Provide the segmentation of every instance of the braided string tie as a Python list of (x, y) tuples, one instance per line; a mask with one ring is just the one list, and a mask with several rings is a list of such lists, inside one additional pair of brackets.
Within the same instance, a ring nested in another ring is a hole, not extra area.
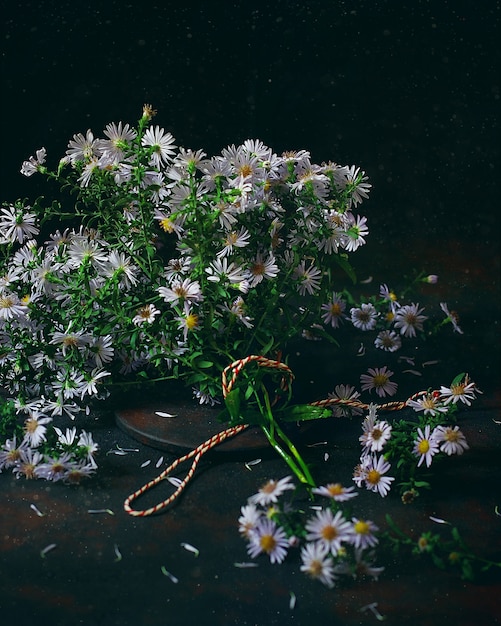
[[(125, 500), (124, 504), (124, 508), (126, 512), (133, 516), (142, 517), (153, 515), (166, 507), (179, 497), (184, 490), (196, 471), (199, 462), (201, 458), (206, 452), (226, 439), (239, 433), (246, 429), (249, 425), (244, 424), (228, 428), (221, 432), (216, 434), (193, 450), (183, 456), (178, 458), (155, 478), (144, 485)], [(172, 471), (181, 464), (193, 457), (192, 463), (185, 477), (180, 483), (176, 490), (165, 500), (148, 509), (142, 510), (136, 510), (131, 507), (131, 503), (147, 491), (169, 476)]]
[[(152, 515), (162, 510), (175, 501), (184, 490), (196, 471), (199, 462), (203, 455), (226, 439), (232, 437), (249, 427), (246, 423), (245, 424), (230, 427), (221, 432), (216, 434), (185, 455), (177, 459), (157, 476), (132, 494), (124, 502), (124, 510), (132, 516), (143, 517)], [(165, 500), (148, 509), (142, 510), (132, 509), (131, 503), (146, 492), (168, 477), (171, 472), (182, 463), (193, 458), (192, 463), (185, 477), (174, 492)], [(277, 369), (284, 372), (290, 381), (294, 378), (293, 373), (287, 365), (281, 362), (272, 360), (259, 355), (251, 355), (243, 359), (237, 360), (225, 368), (222, 375), (222, 386), (224, 399), (230, 393), (242, 369), (250, 362), (255, 362), (261, 367)], [(287, 389), (288, 383), (284, 375), (281, 384), (281, 389)], [(228, 379), (230, 372), (232, 377)]]
[[(226, 439), (235, 436), (249, 427), (248, 423), (230, 427), (221, 432), (216, 434), (185, 455), (178, 458), (155, 478), (144, 485), (128, 497), (123, 504), (126, 512), (133, 516), (144, 517), (155, 514), (166, 507), (177, 499), (192, 478), (203, 455)], [(230, 393), (239, 375), (246, 365), (255, 361), (259, 367), (264, 367), (281, 371), (283, 375), (280, 385), (282, 390), (286, 391), (294, 378), (292, 371), (285, 363), (267, 358), (259, 355), (250, 355), (243, 359), (239, 359), (225, 368), (222, 374), (222, 389), (224, 399)], [(144, 510), (136, 510), (131, 507), (132, 502), (166, 478), (177, 466), (193, 458), (192, 464), (186, 475), (177, 488), (168, 498), (154, 506)], [(369, 405), (353, 399), (330, 398), (309, 403), (313, 406), (327, 407), (336, 404), (357, 408), (368, 409)], [(408, 406), (408, 402), (427, 393), (426, 391), (420, 391), (412, 396), (406, 401), (393, 401), (376, 406), (378, 410), (387, 411), (394, 411), (403, 409)]]

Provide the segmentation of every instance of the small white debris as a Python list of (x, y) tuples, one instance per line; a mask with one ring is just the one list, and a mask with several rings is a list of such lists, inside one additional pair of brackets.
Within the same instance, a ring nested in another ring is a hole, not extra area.
[(164, 458), (165, 457), (161, 456), (156, 463), (156, 468), (159, 468), (162, 464), (164, 460)]
[(387, 618), (385, 616), (381, 615), (377, 609), (378, 604), (377, 602), (373, 602), (373, 603), (366, 605), (360, 609), (361, 612), (365, 612), (369, 610), (373, 613), (378, 621), (383, 621)]
[(359, 281), (361, 285), (362, 284), (370, 284), (373, 280), (373, 276), (369, 276), (369, 277), (363, 280)]
[(115, 561), (116, 562), (118, 562), (122, 560), (122, 555), (117, 544), (115, 542), (114, 547), (114, 551), (116, 556)]
[(177, 415), (163, 412), (159, 411), (155, 411), (155, 415), (156, 415), (163, 418), (173, 418), (177, 417)]
[(120, 456), (124, 456), (128, 454), (129, 453), (124, 450), (118, 449), (111, 449), (106, 452), (107, 455), (111, 454), (114, 454)]
[(41, 512), (35, 504), (30, 504), (30, 508), (40, 517), (43, 517), (44, 515), (45, 514)]
[(176, 577), (165, 568), (166, 567), (162, 565), (161, 568), (162, 573), (170, 579), (173, 583), (177, 584), (179, 581), (180, 580)]
[(325, 452), (327, 453), (324, 453), (324, 462), (327, 462), (328, 461), (330, 457), (329, 453)]
[(444, 524), (450, 525), (450, 522), (447, 521), (440, 518), (432, 517), (434, 516), (429, 516), (429, 519), (435, 523)]
[(415, 359), (414, 357), (400, 356), (398, 357), (398, 361), (404, 361), (410, 365), (415, 365)]
[(51, 551), (56, 548), (57, 544), (53, 543), (48, 545), (40, 551), (40, 556), (45, 559), (45, 555)]
[(151, 459), (149, 460), (148, 460), (142, 463), (140, 467), (142, 468), (146, 467), (151, 463)]
[(169, 482), (174, 486), (176, 487), (180, 487), (182, 483), (182, 480), (176, 477), (167, 476), (166, 479)]
[(108, 509), (89, 509), (87, 512), (90, 514), (105, 514), (114, 515), (114, 513), (112, 510)]
[(253, 568), (258, 567), (258, 564), (254, 562), (236, 562), (232, 565), (235, 567), (243, 569), (248, 568)]
[(293, 611), (296, 605), (296, 596), (294, 592), (290, 591), (290, 594), (289, 609)]
[(262, 459), (258, 458), (253, 460), (252, 460), (245, 463), (245, 467), (250, 471), (252, 471), (251, 467), (260, 463), (261, 463)]
[(322, 446), (327, 445), (328, 442), (326, 441), (321, 441), (323, 442), (318, 442), (311, 444), (306, 444), (306, 447), (312, 447), (310, 448), (318, 447)]
[(323, 509), (324, 508), (320, 505), (313, 505), (309, 506), (310, 509), (316, 511), (322, 511)]
[(359, 348), (357, 352), (357, 357), (361, 357), (365, 355), (366, 350), (364, 345), (365, 344), (361, 343)]
[(197, 548), (192, 545), (188, 543), (182, 542), (180, 545), (186, 550), (192, 553), (197, 557), (199, 556), (199, 551)]

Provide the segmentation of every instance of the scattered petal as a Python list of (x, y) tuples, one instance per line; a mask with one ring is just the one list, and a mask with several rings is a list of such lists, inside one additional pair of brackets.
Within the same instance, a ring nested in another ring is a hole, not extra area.
[(114, 454), (120, 456), (124, 456), (128, 454), (125, 450), (117, 449), (111, 449), (106, 452), (107, 455), (111, 454)]
[(151, 463), (151, 459), (148, 460), (143, 463), (142, 463), (140, 467), (142, 468), (146, 467)]
[(159, 468), (162, 464), (164, 460), (164, 458), (162, 455), (158, 460), (156, 464), (156, 468)]
[(169, 476), (165, 479), (169, 481), (173, 486), (178, 487), (180, 487), (182, 483), (182, 480), (176, 477), (173, 477)]
[(173, 418), (177, 417), (177, 415), (163, 412), (159, 411), (155, 411), (155, 415), (165, 418)]
[(115, 561), (116, 562), (118, 562), (122, 560), (122, 555), (117, 544), (114, 544), (114, 551), (116, 556)]
[(296, 596), (294, 592), (290, 591), (290, 598), (289, 605), (289, 609), (292, 610), (295, 608), (296, 604)]
[(414, 357), (400, 356), (398, 357), (398, 361), (404, 361), (409, 364), (411, 365), (415, 365), (415, 359)]
[(177, 584), (179, 581), (177, 577), (176, 577), (165, 568), (166, 567), (162, 565), (161, 568), (162, 573), (169, 578), (172, 582)]
[(49, 552), (56, 548), (57, 544), (53, 543), (48, 545), (40, 551), (40, 556), (45, 559), (45, 555)]
[(386, 617), (380, 614), (377, 608), (378, 603), (377, 602), (373, 602), (373, 603), (366, 605), (360, 609), (361, 612), (365, 612), (369, 610), (373, 613), (378, 621), (383, 621), (387, 618)]
[(321, 441), (323, 442), (318, 442), (311, 444), (306, 444), (306, 447), (312, 447), (310, 448), (317, 447), (327, 445), (328, 442), (326, 441)]
[(114, 515), (114, 513), (112, 510), (108, 509), (91, 509), (87, 511), (90, 514), (105, 514)]
[(186, 550), (193, 553), (196, 556), (194, 557), (198, 557), (199, 555), (199, 550), (195, 547), (192, 545), (188, 543), (182, 542), (180, 545)]
[(324, 462), (327, 462), (328, 461), (330, 457), (329, 453), (325, 452), (327, 453), (324, 453)]
[(245, 467), (250, 471), (252, 471), (250, 467), (258, 464), (261, 463), (261, 459), (259, 458), (247, 462), (245, 463)]
[(501, 517), (501, 513), (499, 512), (499, 508), (497, 504), (495, 507), (495, 514), (500, 517)]
[(30, 508), (40, 517), (43, 517), (44, 515), (45, 514), (41, 512), (35, 504), (30, 504)]
[(361, 343), (359, 348), (357, 352), (357, 356), (359, 357), (364, 356), (366, 351), (365, 347), (363, 343)]
[(369, 277), (363, 280), (359, 281), (361, 285), (362, 284), (369, 284), (373, 281), (373, 277), (371, 276), (369, 276)]
[(234, 567), (245, 569), (246, 568), (251, 568), (258, 567), (258, 564), (254, 562), (236, 562), (232, 565), (234, 565)]
[(406, 369), (408, 370), (403, 370), (403, 373), (408, 373), (412, 374), (416, 376), (422, 376), (422, 375), (419, 371), (410, 369)]
[(437, 364), (441, 361), (437, 360), (432, 360), (424, 362), (422, 364), (423, 367)]
[(429, 519), (435, 523), (451, 525), (449, 524), (451, 523), (447, 521), (440, 518), (436, 518), (432, 516), (429, 516)]
[(501, 421), (495, 420), (494, 419), (492, 420), (495, 424), (499, 424), (497, 425), (501, 424)]

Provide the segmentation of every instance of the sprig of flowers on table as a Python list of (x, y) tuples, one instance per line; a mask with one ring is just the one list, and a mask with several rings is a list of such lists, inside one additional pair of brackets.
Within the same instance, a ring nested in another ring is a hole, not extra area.
[[(361, 168), (328, 162), (317, 166), (305, 149), (278, 155), (258, 140), (249, 140), (210, 158), (202, 151), (176, 147), (172, 134), (151, 122), (155, 112), (146, 104), (136, 128), (122, 122), (108, 124), (99, 139), (91, 131), (75, 134), (54, 171), (48, 167), (46, 150), (41, 148), (21, 166), (23, 175), (43, 174), (57, 190), (55, 199), (5, 203), (0, 211), (0, 386), (13, 402), (26, 438), (33, 428), (47, 445), (56, 419), (84, 415), (93, 400), (105, 398), (116, 386), (171, 379), (183, 379), (201, 403), (217, 404), (221, 398), (221, 373), (229, 363), (250, 354), (286, 356), (289, 341), (300, 336), (332, 340), (344, 322), (365, 333), (375, 332), (374, 346), (389, 355), (399, 349), (403, 340), (422, 332), (426, 317), (418, 303), (402, 303), (385, 284), (378, 295), (357, 303), (341, 285), (345, 276), (356, 279), (347, 257), (367, 242), (367, 218), (357, 213), (371, 186)], [(393, 395), (398, 387), (391, 379), (393, 372), (386, 367), (369, 369), (362, 377), (362, 390), (375, 389), (378, 396)], [(444, 308), (446, 319), (459, 331), (454, 315)], [(418, 279), (434, 282), (434, 276)]]
[(240, 534), (247, 543), (248, 554), (253, 558), (263, 555), (268, 556), (272, 564), (281, 564), (291, 550), (300, 550), (301, 565), (300, 570), (310, 577), (318, 580), (329, 588), (333, 587), (338, 578), (345, 576), (360, 578), (369, 576), (376, 580), (385, 567), (374, 566), (375, 549), (378, 543), (378, 528), (372, 521), (352, 516), (347, 510), (349, 501), (358, 495), (352, 487), (345, 487), (338, 483), (333, 483), (313, 489), (313, 493), (322, 497), (326, 505), (310, 505), (304, 508), (299, 508), (293, 505), (292, 499), (287, 499), (284, 494), (289, 491), (297, 492), (297, 488), (292, 481), (292, 477), (287, 476), (278, 480), (270, 480), (259, 489), (241, 509), (241, 514), (238, 521)]
[(384, 497), (389, 493), (396, 476), (388, 475), (395, 472), (399, 479), (398, 483), (403, 503), (410, 503), (419, 493), (419, 489), (430, 488), (430, 483), (419, 476), (419, 470), (425, 470), (429, 475), (432, 462), (436, 459), (458, 455), (469, 449), (467, 441), (457, 422), (458, 402), (470, 406), (477, 393), (481, 393), (467, 375), (461, 374), (454, 379), (449, 387), (441, 386), (440, 390), (420, 392), (406, 402), (415, 412), (409, 418), (388, 420), (379, 418), (377, 404), (371, 404), (367, 415), (362, 423), (362, 433), (359, 439), (362, 449), (359, 465), (355, 466), (353, 479), (358, 487), (363, 487)]

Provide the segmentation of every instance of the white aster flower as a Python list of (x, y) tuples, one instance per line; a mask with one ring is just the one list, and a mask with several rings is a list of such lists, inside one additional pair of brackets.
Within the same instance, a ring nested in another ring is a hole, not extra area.
[(28, 160), (23, 162), (21, 169), (21, 174), (28, 177), (39, 171), (40, 167), (45, 163), (46, 157), (46, 149), (42, 147), (42, 148), (36, 151), (36, 157), (30, 156)]
[(331, 301), (321, 305), (321, 311), (325, 312), (321, 315), (323, 321), (326, 325), (330, 324), (332, 328), (338, 328), (340, 324), (346, 316), (345, 316), (344, 312), (346, 308), (346, 303), (342, 298), (340, 294), (333, 292)]
[(175, 153), (174, 137), (171, 134), (158, 126), (147, 129), (141, 141), (142, 145), (148, 147), (152, 147), (151, 164), (155, 167), (161, 168), (162, 164), (167, 164)]
[(245, 227), (241, 227), (238, 231), (231, 231), (227, 233), (223, 241), (223, 248), (216, 254), (219, 259), (232, 254), (235, 248), (242, 248), (247, 246), (250, 242), (250, 233)]
[(352, 498), (357, 496), (358, 494), (354, 489), (354, 487), (344, 487), (339, 483), (328, 483), (327, 485), (312, 489), (312, 493), (315, 494), (326, 497), (338, 502), (342, 502), (350, 500)]
[(433, 432), (433, 436), (440, 445), (440, 451), (444, 452), (448, 455), (456, 454), (461, 455), (464, 451), (469, 449), (465, 436), (458, 426), (453, 427), (437, 426)]
[(476, 399), (475, 392), (479, 392), (474, 382), (470, 382), (469, 376), (467, 374), (462, 382), (454, 384), (449, 388), (441, 386), (440, 391), (441, 399), (443, 399), (446, 404), (454, 403), (455, 404), (460, 401), (469, 406), (470, 406), (472, 400)]
[(0, 242), (9, 243), (17, 242), (21, 244), (26, 240), (38, 234), (39, 230), (36, 224), (37, 220), (36, 215), (27, 211), (30, 207), (17, 208), (11, 205), (10, 206), (1, 208), (0, 215)]
[(272, 279), (276, 278), (279, 272), (279, 269), (276, 263), (274, 255), (270, 252), (266, 258), (264, 258), (262, 253), (258, 253), (255, 258), (251, 263), (249, 269), (250, 276), (249, 283), (251, 288), (259, 284), (264, 278), (268, 279)]
[(285, 558), (290, 544), (284, 530), (273, 521), (264, 517), (258, 523), (251, 533), (248, 548), (249, 555), (253, 558), (264, 552), (269, 556), (271, 563), (281, 563)]
[(396, 332), (387, 330), (384, 330), (379, 332), (374, 342), (375, 347), (389, 352), (394, 352), (400, 349), (402, 344), (400, 336)]
[(360, 519), (353, 517), (352, 520), (352, 531), (350, 541), (356, 548), (365, 549), (373, 547), (378, 543), (378, 539), (375, 535), (379, 528), (372, 522), (373, 521)]
[(161, 313), (153, 304), (148, 304), (139, 308), (136, 314), (132, 320), (134, 324), (138, 326), (144, 324), (151, 324), (155, 321), (155, 317)]
[(368, 456), (362, 464), (360, 468), (361, 471), (360, 476), (354, 476), (355, 483), (360, 478), (364, 481), (367, 489), (374, 492), (378, 492), (383, 497), (385, 497), (391, 488), (391, 483), (394, 481), (394, 477), (386, 476), (385, 475), (391, 468), (390, 464), (384, 459), (383, 455), (378, 457), (374, 456)]
[(90, 160), (94, 157), (98, 157), (100, 153), (97, 140), (95, 140), (92, 131), (88, 129), (85, 137), (80, 133), (74, 135), (72, 140), (69, 141), (68, 149), (66, 153), (72, 164), (78, 161), (86, 161)]
[(425, 461), (427, 467), (430, 467), (434, 455), (439, 452), (439, 445), (437, 440), (433, 434), (430, 434), (430, 425), (425, 425), (424, 431), (420, 428), (416, 429), (418, 434), (414, 444), (413, 453), (419, 457), (418, 467)]
[(46, 441), (46, 433), (47, 429), (46, 424), (52, 422), (52, 418), (34, 413), (25, 420), (24, 425), (25, 440), (27, 441), (29, 445), (35, 448), (39, 446), (44, 441)]
[(33, 479), (38, 477), (39, 467), (43, 461), (43, 455), (37, 450), (30, 448), (20, 450), (20, 458), (13, 468), (13, 472), (16, 476), (17, 479), (23, 476), (27, 479)]
[(400, 307), (395, 313), (394, 322), (395, 328), (400, 329), (400, 333), (406, 337), (416, 337), (416, 331), (423, 331), (423, 322), (428, 318), (421, 314), (424, 308), (419, 308), (419, 304), (413, 304)]
[(445, 313), (446, 317), (445, 321), (449, 321), (453, 326), (454, 331), (460, 334), (464, 334), (462, 330), (458, 324), (459, 318), (458, 314), (454, 311), (450, 311), (447, 304), (441, 301), (440, 306), (443, 312)]
[(332, 558), (329, 555), (329, 549), (325, 545), (318, 543), (309, 543), (302, 547), (301, 552), (302, 565), (300, 566), (300, 570), (308, 575), (312, 578), (317, 579), (329, 588), (332, 588), (336, 579), (336, 574)]
[(349, 223), (348, 227), (342, 239), (342, 244), (345, 250), (349, 252), (353, 252), (366, 243), (365, 237), (370, 233), (366, 224), (367, 220), (365, 217), (359, 216), (355, 217), (351, 214), (348, 215)]
[(354, 326), (359, 329), (365, 331), (374, 329), (376, 325), (378, 314), (374, 306), (370, 303), (364, 303), (359, 307), (350, 309), (351, 320)]
[(391, 436), (392, 426), (385, 421), (378, 421), (373, 424), (359, 439), (364, 447), (371, 452), (380, 452)]
[(314, 516), (306, 522), (305, 528), (307, 532), (306, 539), (309, 541), (318, 541), (328, 548), (334, 556), (338, 553), (341, 548), (342, 543), (350, 540), (351, 525), (343, 516), (340, 510), (334, 515), (330, 509), (325, 510), (317, 511)]
[(312, 295), (319, 289), (321, 280), (322, 273), (321, 270), (316, 267), (311, 262), (307, 268), (306, 266), (306, 261), (302, 260), (293, 273), (293, 277), (297, 282), (296, 287), (301, 296), (308, 294)]
[(170, 303), (173, 307), (180, 302), (199, 302), (203, 300), (203, 296), (201, 292), (200, 284), (196, 281), (192, 281), (188, 278), (181, 280), (174, 280), (170, 287), (158, 287), (157, 290), (163, 298), (165, 302)]
[[(335, 387), (334, 391), (328, 393), (328, 399), (335, 399), (352, 401), (356, 401), (360, 397), (360, 393), (356, 391), (352, 385), (348, 385), (340, 384)], [(334, 417), (345, 417), (353, 415), (358, 415), (362, 414), (362, 410), (360, 408), (339, 403), (340, 404), (334, 404), (332, 409)]]
[(0, 321), (2, 320), (7, 321), (12, 319), (25, 317), (28, 310), (28, 307), (21, 302), (16, 294), (5, 291), (0, 293)]
[(263, 515), (261, 511), (253, 504), (249, 504), (241, 507), (241, 515), (238, 520), (239, 526), (239, 533), (249, 540), (253, 532), (256, 528)]
[(361, 386), (362, 390), (366, 390), (371, 391), (375, 389), (377, 395), (383, 397), (387, 395), (391, 396), (395, 394), (398, 387), (397, 383), (390, 380), (390, 378), (393, 374), (393, 372), (387, 369), (387, 365), (381, 368), (368, 368), (368, 374), (363, 374), (360, 376)]
[(292, 490), (295, 488), (292, 482), (292, 476), (286, 476), (286, 477), (276, 480), (271, 479), (259, 489), (258, 493), (249, 498), (249, 502), (263, 506), (277, 502), (278, 498), (287, 490)]
[(416, 400), (410, 399), (407, 401), (407, 405), (413, 408), (417, 412), (423, 411), (425, 416), (426, 415), (436, 416), (442, 413), (447, 413), (449, 409), (442, 401), (439, 394), (433, 393), (427, 393)]

